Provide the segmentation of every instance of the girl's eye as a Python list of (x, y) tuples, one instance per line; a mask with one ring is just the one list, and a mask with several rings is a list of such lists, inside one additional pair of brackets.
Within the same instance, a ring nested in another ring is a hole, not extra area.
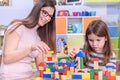
[(96, 41), (101, 41), (99, 39)]
[(93, 42), (93, 40), (89, 39), (89, 41)]

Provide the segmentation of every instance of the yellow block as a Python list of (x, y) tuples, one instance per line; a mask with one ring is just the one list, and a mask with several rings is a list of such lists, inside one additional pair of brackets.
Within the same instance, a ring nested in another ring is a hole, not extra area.
[(90, 74), (88, 73), (83, 73), (82, 76), (82, 80), (90, 80)]
[(46, 54), (53, 54), (55, 52), (51, 50), (51, 51), (46, 52)]
[(33, 80), (43, 80), (43, 78), (39, 77), (37, 77)]
[(65, 75), (61, 75), (61, 80), (67, 80), (67, 76)]
[(63, 67), (61, 66), (59, 66), (58, 69), (63, 69)]
[(71, 74), (71, 72), (69, 71), (67, 71), (67, 76)]
[(111, 72), (111, 76), (116, 76), (116, 72)]
[(50, 68), (46, 68), (46, 72), (50, 72)]

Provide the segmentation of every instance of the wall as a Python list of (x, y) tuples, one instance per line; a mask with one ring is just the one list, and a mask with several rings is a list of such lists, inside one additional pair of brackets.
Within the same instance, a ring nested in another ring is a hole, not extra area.
[(11, 2), (11, 6), (0, 6), (0, 24), (6, 25), (10, 23), (10, 21), (14, 20), (12, 19), (22, 18), (26, 17), (29, 13), (31, 10), (33, 6), (33, 0), (10, 0)]

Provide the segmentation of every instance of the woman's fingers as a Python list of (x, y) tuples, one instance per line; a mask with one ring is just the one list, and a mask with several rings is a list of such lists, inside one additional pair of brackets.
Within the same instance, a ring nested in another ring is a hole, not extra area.
[(32, 46), (32, 50), (37, 50), (41, 53), (48, 52), (50, 49), (48, 45), (42, 41)]

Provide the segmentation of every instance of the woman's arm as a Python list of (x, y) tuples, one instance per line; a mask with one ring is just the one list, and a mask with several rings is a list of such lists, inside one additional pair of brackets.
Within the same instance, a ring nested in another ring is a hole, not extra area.
[(15, 32), (10, 33), (10, 30), (8, 30), (5, 35), (5, 39), (4, 50), (4, 56), (3, 60), (4, 58), (4, 63), (7, 64), (15, 62), (20, 60), (27, 56), (28, 56), (28, 54), (32, 51), (31, 48), (32, 47), (27, 47), (23, 49), (17, 50), (18, 45), (20, 38), (20, 37), (18, 33), (14, 31)]
[(38, 66), (40, 62), (44, 62), (44, 54), (42, 53), (38, 53), (38, 55), (35, 59), (35, 61), (37, 69), (38, 69)]

